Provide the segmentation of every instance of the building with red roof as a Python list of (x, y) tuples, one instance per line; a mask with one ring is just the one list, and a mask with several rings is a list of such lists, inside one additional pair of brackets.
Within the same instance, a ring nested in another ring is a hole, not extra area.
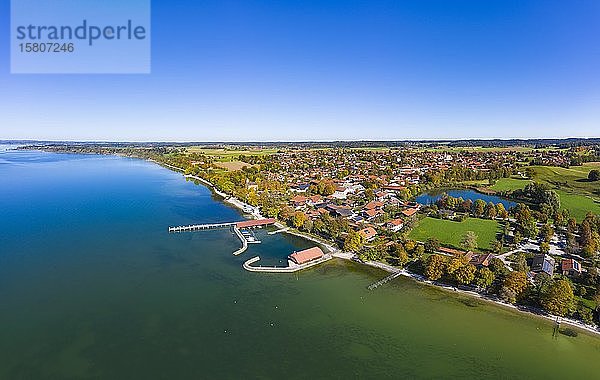
[(292, 253), (289, 257), (290, 260), (299, 265), (307, 263), (324, 257), (324, 252), (318, 247), (317, 246), (301, 251)]

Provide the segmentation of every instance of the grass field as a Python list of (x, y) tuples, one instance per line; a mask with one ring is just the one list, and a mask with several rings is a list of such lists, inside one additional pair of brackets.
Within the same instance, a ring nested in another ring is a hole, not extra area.
[(481, 251), (490, 249), (492, 243), (496, 238), (497, 233), (501, 232), (500, 223), (496, 221), (473, 218), (469, 218), (462, 222), (457, 222), (427, 217), (418, 223), (418, 224), (409, 234), (410, 239), (421, 241), (425, 241), (431, 237), (437, 238), (443, 245), (460, 248), (460, 242), (466, 231), (472, 231), (476, 233), (478, 237), (478, 247)]
[(581, 166), (575, 166), (568, 169), (559, 167), (531, 166), (535, 173), (533, 178), (539, 182), (545, 182), (555, 187), (568, 190), (573, 193), (593, 195), (600, 196), (600, 181), (592, 182), (587, 181), (588, 173), (593, 169), (600, 169), (600, 163), (588, 163)]
[(254, 166), (245, 162), (234, 160), (235, 161), (220, 162), (216, 162), (215, 165), (216, 166), (220, 168), (224, 169), (228, 171), (233, 171), (240, 170), (244, 167), (248, 167), (249, 168)]
[(496, 183), (492, 186), (490, 188), (495, 191), (505, 191), (521, 189), (531, 182), (530, 180), (522, 179), (514, 177), (509, 178), (504, 178), (498, 179)]
[(600, 216), (600, 203), (591, 198), (587, 196), (582, 195), (574, 194), (561, 190), (557, 190), (558, 195), (559, 194), (561, 202), (561, 208), (568, 209), (573, 217), (580, 221), (584, 218), (588, 211), (591, 211), (596, 214)]
[(226, 162), (237, 161), (238, 155), (255, 156), (262, 156), (276, 153), (278, 149), (228, 149), (222, 148), (218, 149), (198, 147), (190, 147), (186, 149), (188, 153), (197, 153), (202, 154), (213, 157), (217, 161), (222, 162)]
[(590, 170), (595, 169), (600, 169), (600, 163), (588, 163), (581, 166), (575, 166), (567, 169), (560, 167), (532, 166), (535, 172), (534, 179), (539, 182), (546, 183), (552, 186), (560, 196), (561, 200), (561, 207), (570, 210), (571, 214), (580, 222), (589, 210), (600, 215), (600, 181), (594, 182), (587, 181), (587, 177)]

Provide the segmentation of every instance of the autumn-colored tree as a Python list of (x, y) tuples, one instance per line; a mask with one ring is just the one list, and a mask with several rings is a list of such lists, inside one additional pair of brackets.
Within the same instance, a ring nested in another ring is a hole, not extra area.
[(527, 287), (527, 278), (525, 272), (514, 271), (507, 274), (504, 279), (500, 292), (500, 296), (507, 302), (514, 303), (521, 298)]
[(344, 242), (344, 250), (350, 252), (355, 252), (359, 251), (363, 244), (363, 237), (353, 230), (351, 230), (346, 237), (345, 241)]
[(574, 298), (573, 289), (570, 283), (567, 279), (557, 279), (550, 283), (543, 292), (540, 298), (540, 302), (544, 309), (553, 314), (561, 316), (567, 315), (573, 307)]
[(434, 281), (439, 279), (443, 275), (445, 266), (446, 265), (446, 261), (444, 257), (440, 255), (430, 255), (426, 262), (425, 269), (425, 276), (429, 279)]
[(476, 287), (477, 286), (484, 289), (488, 288), (493, 282), (495, 278), (495, 276), (493, 272), (487, 268), (483, 267), (476, 270), (474, 282), (475, 282)]
[(297, 211), (293, 214), (292, 219), (292, 223), (295, 228), (300, 228), (305, 222), (308, 218), (307, 215), (300, 211)]

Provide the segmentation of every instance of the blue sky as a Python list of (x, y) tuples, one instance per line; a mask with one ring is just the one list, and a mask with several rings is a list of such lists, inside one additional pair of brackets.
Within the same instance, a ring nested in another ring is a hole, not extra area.
[(0, 139), (215, 141), (347, 140), (545, 137), (598, 137), (600, 114), (600, 1), (580, 1), (490, 1), (248, 1), (152, 0), (152, 73), (148, 75), (11, 75), (9, 51), (9, 0), (0, 0)]

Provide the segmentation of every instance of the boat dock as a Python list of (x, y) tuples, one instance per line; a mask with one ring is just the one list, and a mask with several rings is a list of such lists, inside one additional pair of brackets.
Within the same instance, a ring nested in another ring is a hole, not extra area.
[(275, 219), (260, 219), (256, 220), (249, 220), (233, 222), (218, 223), (206, 224), (199, 224), (182, 226), (168, 227), (168, 233), (177, 232), (184, 232), (204, 230), (215, 229), (223, 228), (236, 227), (240, 229), (249, 228), (260, 228), (264, 226), (270, 225), (276, 223)]
[(170, 232), (182, 232), (195, 231), (213, 229), (226, 228), (234, 226), (238, 223), (234, 222), (229, 222), (227, 223), (201, 224), (183, 226), (169, 227), (168, 230)]
[(367, 287), (368, 290), (374, 290), (378, 287), (398, 277), (403, 273), (399, 271), (394, 273), (393, 273), (386, 277), (372, 284)]

